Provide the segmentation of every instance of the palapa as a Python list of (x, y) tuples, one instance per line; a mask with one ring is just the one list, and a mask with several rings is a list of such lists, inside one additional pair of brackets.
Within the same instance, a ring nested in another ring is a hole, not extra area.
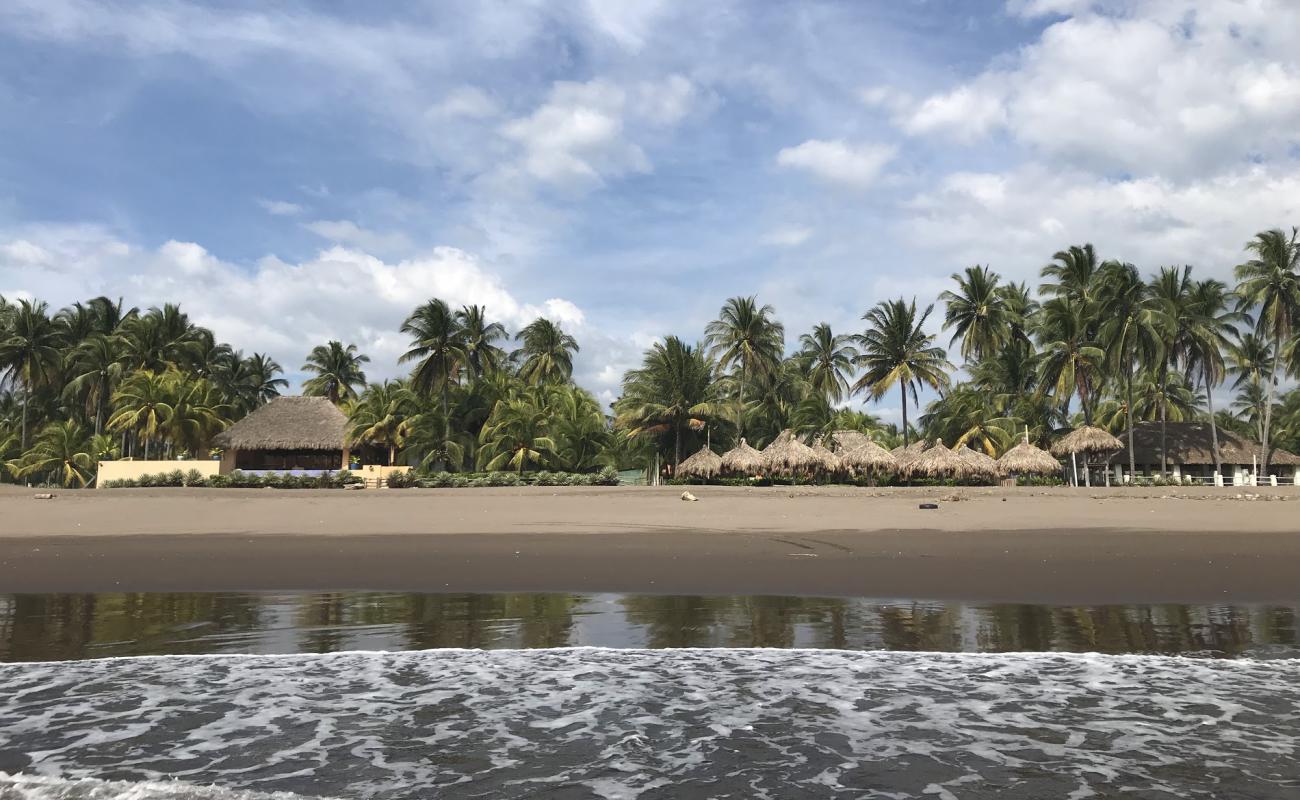
[(765, 465), (769, 473), (788, 475), (798, 472), (810, 472), (822, 466), (822, 460), (812, 448), (799, 441), (788, 428), (762, 451)]
[(810, 447), (820, 460), (820, 465), (823, 470), (827, 472), (833, 472), (838, 471), (841, 467), (841, 457), (819, 443)]
[(724, 454), (721, 458), (721, 467), (724, 473), (750, 475), (758, 475), (764, 471), (765, 463), (763, 454), (749, 445), (743, 437), (738, 446)]
[(343, 449), (348, 423), (347, 416), (326, 397), (280, 396), (273, 399), (216, 436), (213, 441), (216, 446), (226, 449), (253, 451), (264, 450), (304, 450), (330, 451)]
[(852, 430), (837, 430), (829, 435), (829, 449), (838, 454), (844, 454), (856, 449), (871, 441), (870, 437), (860, 431)]
[(873, 473), (877, 474), (897, 471), (899, 467), (897, 459), (888, 451), (868, 438), (865, 443), (845, 453), (840, 456), (842, 466), (859, 473)]
[(945, 446), (941, 440), (935, 440), (934, 444), (923, 452), (920, 456), (904, 465), (903, 470), (907, 477), (951, 478), (958, 479), (984, 474), (982, 471)]
[(677, 468), (677, 477), (693, 477), (707, 480), (716, 477), (722, 470), (722, 457), (716, 454), (708, 447), (704, 447), (681, 462)]
[(919, 440), (907, 446), (900, 446), (890, 451), (892, 456), (894, 457), (899, 467), (905, 467), (913, 461), (920, 457), (928, 447), (928, 443), (924, 440)]
[(997, 461), (1005, 474), (1046, 475), (1055, 475), (1060, 473), (1062, 468), (1061, 463), (1049, 453), (1031, 444), (1024, 442), (1009, 450)]
[(983, 452), (964, 446), (957, 448), (954, 452), (962, 459), (971, 465), (976, 474), (992, 479), (1000, 477), (1002, 473), (1001, 467), (995, 459)]
[(1124, 448), (1122, 441), (1105, 430), (1092, 426), (1083, 426), (1073, 431), (1060, 439), (1051, 446), (1051, 454), (1062, 457), (1067, 456), (1071, 453), (1110, 453)]

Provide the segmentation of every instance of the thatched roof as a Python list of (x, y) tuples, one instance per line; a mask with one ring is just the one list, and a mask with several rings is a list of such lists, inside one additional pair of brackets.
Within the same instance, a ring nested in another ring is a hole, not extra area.
[(243, 450), (309, 450), (342, 451), (348, 422), (346, 415), (328, 399), (323, 397), (284, 396), (274, 398), (265, 405), (251, 413), (214, 438), (214, 444), (221, 448)]
[(841, 460), (839, 456), (819, 443), (812, 445), (811, 449), (817, 455), (821, 462), (820, 466), (824, 471), (833, 472), (841, 468)]
[[(1166, 448), (1168, 464), (1214, 466), (1214, 460), (1210, 427), (1208, 423), (1196, 422), (1170, 423), (1166, 424)], [(1249, 465), (1261, 456), (1260, 444), (1219, 427), (1217, 431), (1220, 455), (1224, 464)], [(1160, 426), (1158, 422), (1139, 422), (1134, 425), (1134, 459), (1137, 464), (1156, 465), (1160, 463)], [(1300, 464), (1300, 457), (1282, 449), (1274, 449), (1270, 456), (1270, 464), (1291, 466)], [(1127, 464), (1127, 431), (1120, 438), (1122, 449), (1111, 456), (1110, 462)]]
[(722, 471), (722, 458), (706, 446), (681, 462), (677, 469), (677, 476), (682, 477), (695, 477), (707, 479), (717, 476)]
[(747, 444), (746, 440), (742, 438), (738, 446), (721, 456), (721, 466), (724, 472), (751, 475), (761, 474), (765, 467), (765, 461), (762, 453)]
[(990, 478), (1000, 477), (1002, 470), (997, 460), (980, 451), (964, 446), (954, 450), (958, 457), (967, 462), (975, 473)]
[(872, 441), (870, 437), (860, 431), (852, 430), (837, 430), (829, 435), (829, 446), (832, 451), (839, 454), (847, 453)]
[(890, 451), (900, 467), (904, 467), (922, 455), (929, 446), (925, 440), (919, 440), (907, 446), (900, 446)]
[(959, 479), (975, 476), (985, 477), (986, 472), (947, 448), (940, 440), (935, 440), (933, 446), (929, 447), (918, 457), (903, 466), (902, 471), (909, 477), (953, 478)]
[(896, 471), (899, 467), (897, 459), (888, 451), (869, 439), (864, 444), (840, 455), (842, 466), (858, 472), (872, 472), (876, 473)]
[(1082, 426), (1061, 438), (1051, 446), (1051, 454), (1063, 457), (1073, 453), (1109, 453), (1120, 449), (1124, 445), (1121, 441), (1103, 429), (1091, 426)]
[(808, 471), (820, 468), (823, 462), (814, 450), (798, 440), (791, 431), (787, 429), (762, 451), (765, 466), (771, 474), (788, 474), (799, 471)]
[(1023, 474), (1054, 475), (1061, 472), (1061, 463), (1049, 453), (1025, 441), (1008, 451), (997, 461), (1005, 474)]

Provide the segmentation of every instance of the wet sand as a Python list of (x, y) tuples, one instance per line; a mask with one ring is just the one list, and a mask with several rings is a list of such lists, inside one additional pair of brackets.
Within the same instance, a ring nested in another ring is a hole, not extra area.
[[(0, 486), (0, 593), (136, 591), (287, 591), (388, 590), (443, 592), (520, 591), (823, 595), (1051, 603), (1210, 603), (1275, 602), (1300, 600), (1300, 494), (1294, 489), (1000, 489), (692, 488), (700, 503), (681, 502), (681, 488), (515, 489), (363, 491), (126, 490), (59, 492), (54, 500), (34, 500), (32, 490)], [(939, 501), (939, 510), (918, 510), (924, 501)]]

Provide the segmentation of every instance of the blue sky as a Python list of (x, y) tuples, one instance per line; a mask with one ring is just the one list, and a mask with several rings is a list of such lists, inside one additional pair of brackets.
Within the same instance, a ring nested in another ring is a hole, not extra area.
[(1299, 223), (1300, 7), (1284, 0), (1064, 0), (849, 2), (626, 0), (575, 2), (298, 3), (69, 0), (9, 0), (0, 6), (0, 295), (41, 297), (56, 305), (103, 292), (142, 306), (173, 299), (239, 348), (272, 352), (293, 374), (310, 346), (331, 337), (355, 342), (374, 358), (373, 378), (397, 375), (403, 314), (430, 296), (486, 304), (514, 330), (541, 312), (557, 318), (581, 339), (578, 380), (607, 400), (648, 343), (668, 333), (694, 340), (727, 296), (753, 293), (776, 306), (791, 344), (817, 321), (850, 331), (873, 303), (899, 294), (931, 302), (954, 272), (977, 262), (1028, 281), (1056, 249), (1085, 241), (1149, 270), (1182, 262), (1225, 278), (1255, 230)]

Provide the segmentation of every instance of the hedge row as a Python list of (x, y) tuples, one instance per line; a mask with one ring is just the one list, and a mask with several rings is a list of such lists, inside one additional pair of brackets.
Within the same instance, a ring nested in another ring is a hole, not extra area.
[(364, 481), (361, 477), (345, 471), (324, 473), (318, 476), (283, 475), (270, 473), (264, 475), (244, 472), (236, 470), (224, 475), (205, 476), (197, 470), (182, 471), (178, 469), (171, 472), (143, 475), (136, 479), (107, 480), (101, 483), (99, 488), (175, 487), (252, 488), (303, 489), (333, 489)]
[[(992, 485), (987, 481), (959, 481), (927, 478), (908, 481), (893, 476), (881, 478), (852, 478), (836, 477), (829, 480), (819, 477), (812, 478), (796, 477), (719, 477), (707, 480), (695, 478), (668, 479), (665, 484), (672, 485), (761, 486), (847, 486), (870, 487), (915, 486), (985, 486)], [(1055, 486), (1064, 485), (1063, 481), (1056, 477), (1020, 476), (1017, 484), (1023, 486)]]
[(511, 472), (467, 473), (435, 472), (431, 473), (394, 473), (387, 478), (388, 488), (458, 488), (536, 486), (606, 486), (619, 484), (618, 472), (610, 467), (596, 473), (569, 473), (544, 471), (520, 473)]

